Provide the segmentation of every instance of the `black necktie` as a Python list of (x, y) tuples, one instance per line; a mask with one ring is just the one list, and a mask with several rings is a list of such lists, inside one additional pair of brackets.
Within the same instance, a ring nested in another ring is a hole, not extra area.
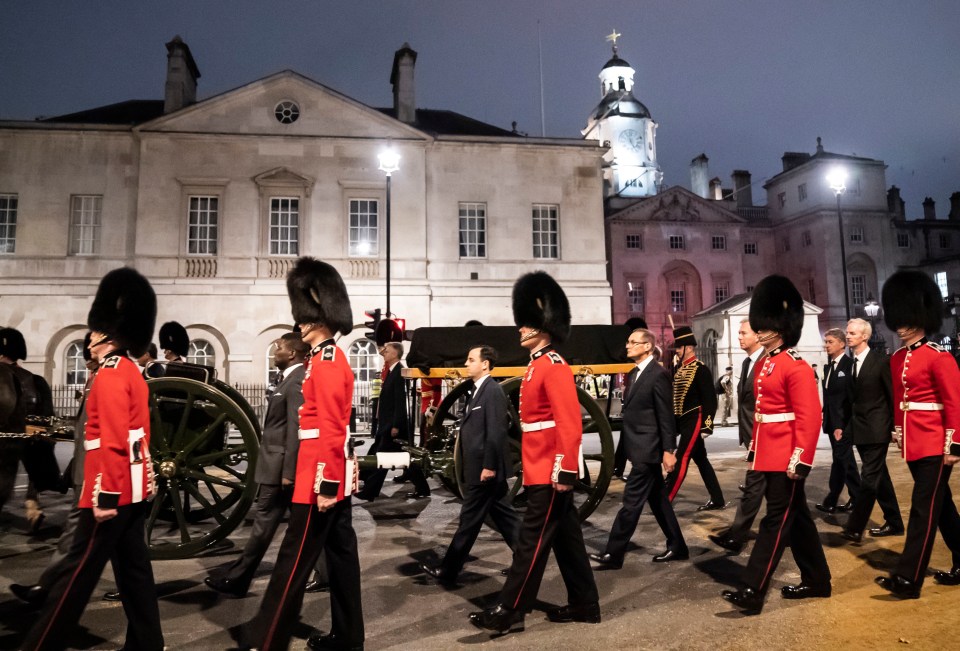
[(744, 359), (742, 366), (741, 373), (740, 385), (738, 393), (743, 393), (748, 385), (749, 377), (749, 372), (751, 359), (748, 355), (748, 357)]
[(859, 359), (856, 357), (854, 357), (853, 370), (853, 377), (856, 381), (858, 374), (858, 365)]
[(825, 388), (828, 387), (831, 378), (835, 367), (835, 362), (831, 360), (828, 364), (826, 374), (824, 380), (824, 384)]

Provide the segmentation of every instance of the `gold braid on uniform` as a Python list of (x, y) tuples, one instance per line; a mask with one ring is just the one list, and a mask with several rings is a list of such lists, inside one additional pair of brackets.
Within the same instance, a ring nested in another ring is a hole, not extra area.
[(683, 407), (686, 396), (694, 380), (697, 370), (698, 365), (695, 363), (691, 363), (680, 366), (674, 377), (673, 400), (673, 410), (675, 416), (683, 416)]

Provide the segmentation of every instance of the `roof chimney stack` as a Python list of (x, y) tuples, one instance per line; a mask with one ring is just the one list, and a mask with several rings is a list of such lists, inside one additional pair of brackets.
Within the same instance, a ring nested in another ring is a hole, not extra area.
[(393, 89), (395, 118), (405, 123), (412, 124), (416, 121), (416, 111), (414, 73), (417, 52), (412, 49), (406, 41), (401, 48), (396, 51), (390, 79)]
[(905, 203), (901, 197), (900, 190), (896, 185), (892, 185), (887, 192), (887, 197), (888, 211), (901, 219), (905, 219)]
[(935, 205), (935, 201), (929, 196), (924, 199), (923, 204), (923, 212), (925, 220), (936, 220)]
[(196, 95), (197, 81), (201, 76), (195, 61), (187, 44), (177, 34), (166, 46), (168, 53), (167, 73), (165, 86), (164, 109), (164, 114), (179, 110), (196, 102)]
[(950, 197), (950, 209), (948, 219), (958, 221), (960, 221), (960, 192), (953, 192)]
[(738, 208), (753, 207), (751, 176), (750, 172), (746, 170), (734, 170), (732, 173), (732, 180)]
[(693, 193), (703, 198), (709, 198), (709, 184), (708, 157), (702, 153), (690, 162), (690, 175), (691, 189)]
[(709, 194), (708, 198), (719, 201), (723, 199), (722, 183), (720, 177), (715, 177), (709, 181)]

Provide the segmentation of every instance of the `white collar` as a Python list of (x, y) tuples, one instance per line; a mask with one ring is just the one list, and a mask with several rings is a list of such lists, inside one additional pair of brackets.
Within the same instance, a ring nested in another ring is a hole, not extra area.
[(862, 365), (867, 355), (869, 354), (870, 350), (869, 345), (859, 354), (855, 354), (854, 356), (859, 362)]
[(751, 361), (751, 363), (755, 363), (759, 358), (761, 356), (764, 354), (764, 350), (763, 346), (759, 346), (752, 354), (748, 355)]
[(296, 368), (302, 366), (302, 361), (301, 363), (297, 363), (287, 367), (282, 373), (282, 379), (286, 379)]
[(474, 381), (474, 393), (478, 390), (481, 385), (491, 374), (487, 373), (482, 376), (478, 379)]
[(653, 354), (647, 356), (644, 360), (636, 364), (638, 371), (638, 377), (640, 373), (641, 374), (653, 359)]

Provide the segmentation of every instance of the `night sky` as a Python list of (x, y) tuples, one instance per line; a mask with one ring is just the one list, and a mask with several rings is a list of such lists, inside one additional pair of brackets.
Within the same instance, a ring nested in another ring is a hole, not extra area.
[(754, 200), (763, 201), (762, 180), (780, 172), (783, 151), (814, 151), (818, 135), (828, 151), (881, 159), (887, 163), (887, 185), (900, 185), (909, 217), (921, 216), (924, 196), (934, 197), (940, 218), (948, 214), (950, 193), (960, 189), (960, 2), (884, 0), (651, 0), (647, 1), (567, 0), (423, 0), (251, 1), (167, 0), (163, 2), (36, 0), (4, 3), (0, 32), (0, 119), (24, 119), (57, 115), (130, 99), (162, 99), (166, 61), (165, 43), (178, 33), (189, 45), (201, 71), (198, 96), (206, 98), (289, 68), (372, 106), (390, 106), (392, 99), (389, 77), (394, 51), (406, 41), (417, 51), (416, 96), (420, 108), (451, 109), (507, 129), (515, 119), (521, 131), (540, 136), (540, 75), (538, 61), (538, 22), (542, 43), (546, 135), (576, 138), (600, 96), (597, 74), (612, 52), (604, 37), (615, 29), (622, 34), (619, 54), (637, 70), (634, 93), (658, 121), (658, 156), (667, 184), (689, 187), (688, 161), (703, 151), (709, 156), (711, 176), (720, 176), (728, 186), (732, 169), (749, 169), (758, 183)]

